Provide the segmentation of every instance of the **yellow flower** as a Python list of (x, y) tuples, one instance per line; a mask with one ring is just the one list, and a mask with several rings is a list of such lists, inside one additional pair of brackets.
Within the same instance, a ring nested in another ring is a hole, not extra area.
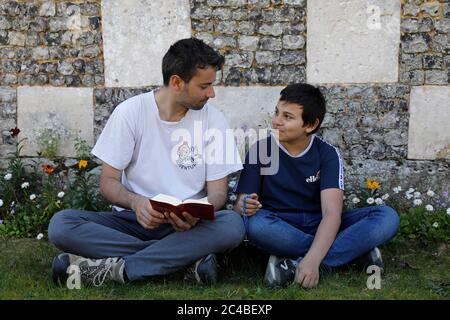
[(88, 163), (88, 161), (86, 160), (80, 160), (78, 164), (78, 168), (80, 169), (83, 169), (87, 167)]
[(377, 189), (381, 186), (379, 184), (376, 180), (370, 179), (367, 180), (367, 185), (368, 189), (372, 190)]

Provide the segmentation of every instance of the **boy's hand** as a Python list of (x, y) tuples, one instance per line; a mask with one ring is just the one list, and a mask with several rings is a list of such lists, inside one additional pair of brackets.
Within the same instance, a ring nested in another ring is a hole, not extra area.
[(239, 205), (241, 209), (241, 214), (244, 214), (248, 216), (251, 216), (255, 214), (257, 210), (258, 210), (263, 207), (262, 206), (260, 202), (258, 200), (258, 195), (255, 193), (253, 193), (249, 195), (244, 195), (240, 201)]
[(319, 282), (319, 266), (317, 263), (310, 261), (306, 258), (304, 258), (297, 267), (296, 272), (295, 278), (295, 282), (302, 286), (304, 288), (313, 288), (317, 286)]
[(184, 216), (185, 220), (186, 221), (184, 221), (177, 216), (174, 212), (165, 212), (164, 215), (169, 223), (171, 224), (176, 231), (185, 231), (190, 229), (196, 225), (198, 223), (199, 219), (192, 216), (187, 212), (183, 211), (182, 214)]

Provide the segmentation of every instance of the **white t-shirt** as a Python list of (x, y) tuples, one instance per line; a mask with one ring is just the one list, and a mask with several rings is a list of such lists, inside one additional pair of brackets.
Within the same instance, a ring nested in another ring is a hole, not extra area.
[(235, 142), (224, 115), (212, 106), (207, 104), (200, 110), (188, 110), (185, 116), (178, 122), (161, 121), (153, 91), (135, 96), (121, 103), (115, 108), (92, 151), (95, 156), (116, 169), (123, 170), (121, 181), (125, 188), (131, 192), (151, 198), (161, 193), (176, 197), (181, 200), (202, 198), (206, 196), (206, 182), (220, 179), (231, 173), (242, 169), (242, 163)]

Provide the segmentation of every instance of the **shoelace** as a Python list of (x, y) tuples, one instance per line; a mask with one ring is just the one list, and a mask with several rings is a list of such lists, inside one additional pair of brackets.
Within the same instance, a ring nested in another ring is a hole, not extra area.
[(102, 285), (104, 282), (107, 276), (109, 275), (110, 278), (112, 278), (112, 264), (107, 264), (109, 265), (103, 265), (101, 270), (99, 270), (95, 276), (94, 275), (93, 282), (94, 286), (98, 287)]
[(110, 263), (105, 263), (98, 266), (80, 266), (80, 270), (81, 274), (91, 282), (96, 287), (98, 287), (102, 285), (106, 279), (108, 275), (112, 278), (112, 269), (113, 265)]

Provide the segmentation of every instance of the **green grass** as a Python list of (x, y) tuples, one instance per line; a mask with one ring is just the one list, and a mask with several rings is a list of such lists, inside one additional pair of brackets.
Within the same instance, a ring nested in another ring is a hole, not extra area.
[(124, 285), (109, 283), (99, 288), (83, 286), (81, 290), (72, 290), (55, 286), (51, 280), (51, 261), (57, 251), (48, 241), (32, 239), (0, 240), (0, 300), (7, 299), (284, 299), (448, 299), (450, 291), (450, 261), (449, 248), (443, 245), (432, 248), (420, 248), (416, 246), (392, 245), (382, 249), (388, 272), (382, 278), (381, 289), (370, 290), (366, 287), (367, 275), (354, 269), (345, 269), (321, 279), (318, 289), (304, 290), (293, 284), (284, 289), (269, 289), (264, 287), (263, 279), (266, 257), (253, 250), (240, 247), (228, 256), (220, 259), (221, 281), (213, 287), (203, 287), (183, 281), (183, 275), (179, 273), (166, 277), (160, 277), (140, 282)]

